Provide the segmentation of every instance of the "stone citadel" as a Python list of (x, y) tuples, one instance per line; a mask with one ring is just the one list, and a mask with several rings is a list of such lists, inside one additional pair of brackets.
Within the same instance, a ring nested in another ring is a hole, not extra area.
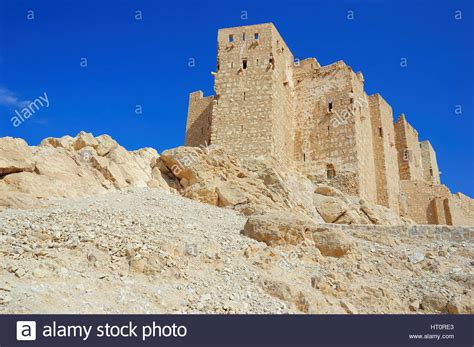
[(272, 156), (293, 167), (316, 183), (330, 184), (346, 193), (389, 208), (422, 224), (474, 225), (474, 200), (460, 193), (452, 194), (447, 187), (441, 184), (435, 151), (429, 141), (419, 141), (418, 133), (401, 113), (394, 122), (392, 108), (380, 94), (367, 95), (364, 89), (364, 78), (362, 72), (355, 72), (342, 61), (322, 67), (314, 57), (295, 61), (291, 52), (273, 24), (272, 23), (221, 29), (218, 32), (217, 71), (213, 72), (215, 95), (205, 97), (201, 90), (190, 94), (185, 145), (192, 146), (215, 144), (238, 156)]

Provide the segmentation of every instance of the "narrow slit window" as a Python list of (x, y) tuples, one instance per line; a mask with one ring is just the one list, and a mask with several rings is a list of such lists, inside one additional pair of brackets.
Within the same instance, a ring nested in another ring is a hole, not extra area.
[(243, 69), (247, 69), (247, 59), (243, 59), (242, 61), (242, 65)]
[(383, 130), (380, 126), (379, 128), (379, 136), (382, 137), (383, 137)]
[(229, 42), (233, 42), (234, 40), (234, 38), (233, 34), (230, 34), (229, 37)]
[(327, 164), (326, 168), (327, 174), (327, 178), (330, 179), (335, 177), (336, 175), (335, 169), (333, 164)]
[(303, 160), (305, 163), (306, 159), (306, 153), (303, 153)]
[(243, 100), (246, 100), (246, 92), (243, 92)]
[(333, 103), (331, 102), (328, 103), (328, 109), (330, 113), (333, 109)]
[(259, 38), (259, 33), (255, 33), (254, 36), (255, 40), (258, 40)]
[(246, 35), (247, 34), (243, 33), (242, 38), (243, 42), (244, 41), (246, 40)]
[(433, 170), (431, 167), (429, 171), (430, 171), (430, 176), (433, 177)]

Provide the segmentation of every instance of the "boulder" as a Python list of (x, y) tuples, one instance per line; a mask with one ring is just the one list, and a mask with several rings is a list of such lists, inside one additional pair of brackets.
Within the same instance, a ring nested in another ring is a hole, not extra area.
[(222, 207), (233, 206), (240, 204), (245, 203), (248, 199), (242, 190), (238, 189), (238, 187), (231, 186), (227, 185), (219, 186), (216, 189), (218, 197), (218, 206)]
[(108, 135), (101, 135), (96, 138), (98, 143), (96, 150), (96, 151), (99, 156), (106, 156), (112, 150), (119, 146), (117, 142), (114, 140)]
[(24, 140), (9, 137), (0, 138), (0, 176), (7, 175), (12, 173), (25, 172), (23, 171), (31, 172), (34, 170), (35, 166), (31, 151), (27, 144)]
[(314, 193), (326, 196), (337, 197), (344, 197), (344, 194), (339, 190), (331, 186), (324, 184), (318, 184), (314, 190)]
[(255, 215), (250, 217), (244, 227), (243, 234), (256, 240), (264, 242), (268, 245), (284, 245), (289, 244), (296, 245), (301, 243), (311, 237), (311, 230), (318, 226), (308, 218), (304, 216), (287, 213), (288, 214), (282, 214), (277, 211), (272, 211), (262, 215)]
[(343, 231), (336, 230), (332, 230), (323, 227), (315, 230), (312, 234), (312, 240), (323, 256), (340, 257), (344, 256), (350, 252), (351, 248), (351, 244), (350, 240)]
[(421, 307), (426, 311), (433, 312), (439, 312), (443, 313), (447, 312), (448, 300), (443, 294), (437, 293), (428, 293), (423, 296), (421, 303)]
[(215, 188), (211, 186), (201, 185), (194, 185), (186, 190), (184, 196), (191, 199), (196, 200), (200, 202), (215, 206), (217, 206), (218, 202), (218, 194)]
[(85, 147), (91, 147), (95, 148), (97, 147), (99, 143), (98, 141), (92, 134), (81, 131), (74, 140), (72, 147), (77, 151)]
[(338, 198), (330, 196), (314, 195), (314, 203), (316, 208), (318, 212), (324, 220), (325, 222), (330, 223), (334, 223), (340, 217), (348, 210), (348, 206), (345, 202)]
[(40, 146), (49, 146), (55, 148), (60, 148), (58, 147), (65, 148), (71, 148), (75, 140), (73, 137), (67, 135), (63, 137), (59, 138), (54, 138), (50, 137), (45, 139), (41, 141)]

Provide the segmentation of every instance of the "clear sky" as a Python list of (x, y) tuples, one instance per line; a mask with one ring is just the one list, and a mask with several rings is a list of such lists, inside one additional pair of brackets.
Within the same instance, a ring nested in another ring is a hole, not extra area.
[[(210, 73), (216, 67), (216, 37), (218, 28), (274, 22), (296, 58), (316, 57), (323, 66), (342, 59), (355, 70), (363, 72), (367, 94), (380, 93), (393, 107), (395, 117), (404, 112), (409, 122), (417, 129), (421, 140), (429, 139), (437, 152), (442, 181), (454, 192), (461, 191), (474, 196), (473, 84), (474, 78), (473, 0), (389, 1), (315, 1), (211, 1), (67, 0), (0, 0), (0, 136), (22, 137), (33, 145), (50, 136), (74, 135), (83, 129), (96, 135), (107, 133), (128, 149), (150, 146), (160, 151), (183, 144), (189, 92), (202, 89), (206, 95), (213, 94), (213, 78)], [(26, 101), (35, 99), (47, 93), (49, 107), (42, 107), (17, 128), (10, 120)], [(142, 107), (142, 114), (136, 114), (138, 104)]]

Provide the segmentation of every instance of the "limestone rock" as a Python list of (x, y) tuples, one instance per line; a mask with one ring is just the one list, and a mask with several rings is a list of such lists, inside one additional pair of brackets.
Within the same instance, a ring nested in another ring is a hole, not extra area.
[(424, 255), (418, 252), (416, 252), (408, 257), (409, 261), (414, 264), (416, 264), (423, 261), (425, 259)]
[(219, 197), (216, 191), (215, 187), (211, 187), (203, 185), (193, 185), (191, 188), (187, 189), (184, 195), (185, 196), (191, 199), (196, 200), (209, 205), (217, 206)]
[(315, 189), (314, 192), (314, 193), (326, 196), (339, 197), (343, 197), (344, 195), (341, 191), (335, 188), (325, 184), (318, 184)]
[(356, 308), (350, 303), (348, 301), (342, 300), (341, 299), (340, 303), (343, 308), (347, 313), (352, 314), (358, 314), (358, 312)]
[(106, 156), (112, 150), (119, 146), (117, 142), (114, 140), (108, 135), (101, 135), (96, 138), (96, 139), (98, 143), (97, 147), (95, 148), (98, 155), (101, 156)]
[(445, 312), (447, 311), (448, 299), (443, 295), (439, 293), (428, 293), (424, 295), (422, 299), (421, 306), (424, 310), (440, 312)]
[(92, 134), (84, 132), (80, 132), (75, 139), (72, 145), (73, 149), (77, 151), (85, 147), (91, 147), (96, 148), (99, 144), (97, 140)]
[(233, 206), (247, 202), (247, 198), (243, 192), (231, 186), (227, 186), (219, 186), (215, 189), (218, 195), (218, 206), (223, 207), (229, 206)]
[(31, 172), (34, 170), (35, 166), (31, 151), (27, 144), (24, 140), (9, 137), (0, 138), (0, 176), (21, 172)]
[(75, 140), (73, 137), (69, 136), (63, 136), (65, 137), (58, 138), (54, 138), (50, 137), (45, 139), (41, 141), (40, 146), (50, 146), (56, 148), (60, 147), (63, 148), (71, 148), (71, 147)]
[(119, 145), (109, 135), (102, 135), (96, 138), (92, 134), (81, 132), (75, 137), (65, 136), (61, 138), (46, 138), (38, 147), (29, 147), (22, 139), (0, 138), (0, 208), (11, 207), (25, 207), (34, 205), (44, 200), (72, 197), (81, 197), (100, 194), (112, 189), (124, 189), (128, 187), (152, 187), (161, 189), (170, 190), (170, 186), (164, 179), (159, 170), (154, 170), (159, 156), (155, 149), (147, 148), (129, 152)]
[(293, 215), (289, 214), (283, 215), (276, 211), (272, 211), (262, 215), (251, 216), (248, 220), (242, 232), (243, 234), (256, 240), (264, 242), (268, 245), (280, 245), (291, 244), (296, 245), (311, 237), (311, 228), (316, 228), (317, 226), (314, 222), (303, 216)]
[(336, 221), (340, 217), (348, 210), (348, 205), (340, 199), (334, 197), (328, 196), (315, 195), (314, 198), (315, 205), (317, 210), (324, 220), (324, 221), (328, 223), (332, 223)]
[(448, 313), (453, 314), (473, 314), (474, 312), (474, 306), (473, 301), (472, 294), (468, 295), (456, 295), (451, 298), (448, 303), (446, 308)]
[(341, 257), (347, 254), (352, 248), (351, 243), (347, 236), (341, 231), (335, 230), (331, 230), (328, 228), (323, 227), (315, 230), (312, 234), (312, 239), (315, 245), (320, 251), (323, 256)]

